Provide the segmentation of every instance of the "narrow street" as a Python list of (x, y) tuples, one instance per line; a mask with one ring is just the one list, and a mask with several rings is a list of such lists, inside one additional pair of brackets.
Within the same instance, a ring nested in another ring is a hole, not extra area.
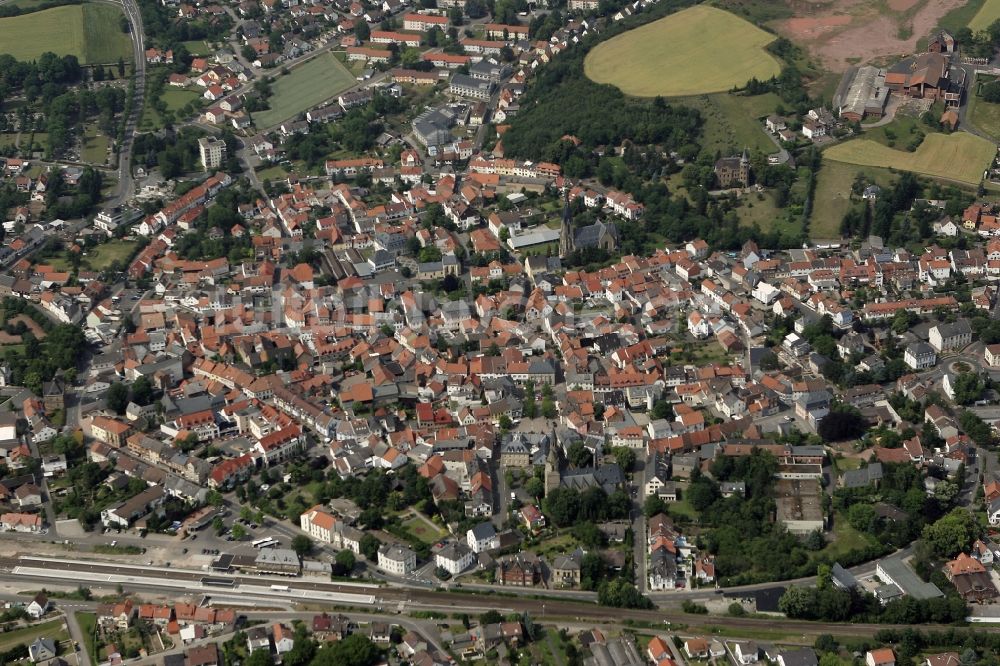
[(76, 653), (79, 660), (80, 666), (91, 666), (92, 662), (89, 654), (84, 646), (87, 644), (85, 640), (83, 631), (76, 617), (74, 609), (68, 607), (65, 611), (66, 624), (71, 637), (79, 647)]

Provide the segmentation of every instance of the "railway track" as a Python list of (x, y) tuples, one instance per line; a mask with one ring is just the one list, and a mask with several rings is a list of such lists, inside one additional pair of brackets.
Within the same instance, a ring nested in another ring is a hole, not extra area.
[[(388, 609), (400, 604), (410, 610), (418, 610), (422, 607), (452, 608), (455, 613), (486, 608), (512, 612), (529, 612), (536, 616), (586, 621), (598, 624), (632, 622), (658, 624), (677, 624), (710, 632), (717, 629), (773, 632), (811, 636), (827, 633), (842, 636), (871, 637), (877, 630), (891, 628), (901, 629), (910, 625), (813, 622), (786, 619), (781, 617), (754, 617), (740, 618), (687, 614), (677, 609), (661, 608), (653, 610), (611, 609), (590, 602), (567, 600), (541, 596), (531, 597), (485, 593), (477, 591), (461, 592), (441, 590), (419, 590), (362, 583), (344, 583), (282, 577), (222, 574), (180, 569), (160, 569), (149, 567), (25, 556), (21, 557), (0, 557), (0, 570), (12, 572), (18, 567), (53, 571), (53, 580), (59, 579), (56, 573), (76, 572), (83, 583), (90, 576), (112, 575), (190, 582), (201, 586), (207, 578), (210, 585), (229, 595), (240, 594), (240, 586), (255, 587), (277, 582), (291, 594), (309, 591), (356, 596), (371, 595), (374, 605)], [(976, 631), (998, 632), (1000, 627), (977, 625)], [(920, 625), (924, 630), (947, 629), (946, 625)], [(129, 585), (141, 590), (141, 583)]]

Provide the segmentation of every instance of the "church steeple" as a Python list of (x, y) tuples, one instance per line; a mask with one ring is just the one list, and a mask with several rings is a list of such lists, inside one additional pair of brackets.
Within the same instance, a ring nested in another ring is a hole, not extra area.
[(575, 242), (569, 198), (569, 192), (568, 188), (564, 188), (564, 205), (560, 230), (560, 239), (559, 254), (560, 258), (565, 258), (575, 250)]

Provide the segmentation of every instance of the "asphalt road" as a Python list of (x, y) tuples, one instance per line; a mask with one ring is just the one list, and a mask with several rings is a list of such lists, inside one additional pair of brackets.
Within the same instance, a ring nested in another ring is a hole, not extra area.
[(143, 109), (145, 88), (145, 71), (146, 67), (144, 39), (144, 30), (140, 11), (136, 0), (120, 0), (130, 25), (130, 34), (132, 39), (134, 63), (134, 91), (130, 116), (126, 120), (122, 141), (118, 148), (118, 182), (115, 192), (105, 204), (110, 208), (121, 206), (133, 193), (133, 182), (131, 169), (133, 141)]

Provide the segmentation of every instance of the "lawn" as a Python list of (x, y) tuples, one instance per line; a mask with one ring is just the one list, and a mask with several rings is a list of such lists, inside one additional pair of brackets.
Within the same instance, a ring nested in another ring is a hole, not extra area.
[(273, 94), (270, 99), (271, 109), (253, 114), (254, 123), (258, 129), (270, 128), (346, 90), (356, 83), (354, 76), (330, 53), (326, 52), (312, 59), (305, 64), (290, 71), (288, 75), (279, 77), (273, 84)]
[(768, 191), (758, 194), (749, 194), (739, 198), (739, 205), (736, 211), (742, 225), (750, 227), (756, 225), (763, 231), (768, 231), (785, 216), (785, 212), (776, 207), (772, 191)]
[(1000, 140), (1000, 104), (987, 102), (971, 91), (968, 94), (968, 119), (971, 124), (980, 131), (991, 136), (996, 139)]
[(1000, 18), (1000, 0), (986, 0), (970, 21), (968, 27), (974, 31), (984, 30), (989, 27), (992, 23)]
[(131, 61), (131, 43), (127, 35), (121, 32), (119, 22), (122, 11), (113, 5), (64, 5), (63, 6), (19, 16), (0, 19), (0, 51), (10, 54), (20, 60), (34, 60), (47, 50), (60, 55), (76, 55), (82, 64), (105, 63), (115, 63), (119, 57)]
[(750, 78), (767, 79), (780, 73), (780, 62), (763, 49), (775, 36), (728, 12), (706, 5), (697, 5), (617, 36), (598, 45), (585, 58), (585, 71), (588, 77), (597, 82), (615, 85), (627, 94), (639, 96), (681, 96), (724, 91), (746, 83)]
[(860, 204), (858, 199), (850, 200), (851, 189), (856, 176), (859, 172), (864, 174), (868, 179), (881, 186), (889, 186), (891, 178), (889, 173), (882, 169), (859, 166), (825, 159), (818, 174), (815, 194), (816, 200), (823, 204), (814, 207), (810, 224), (810, 235), (815, 239), (826, 240), (839, 239), (841, 222), (851, 207)]
[(273, 165), (261, 170), (257, 172), (257, 177), (260, 181), (269, 180), (284, 180), (288, 175), (287, 169), (279, 165)]
[(110, 139), (105, 135), (101, 133), (92, 125), (88, 125), (85, 130), (83, 140), (82, 161), (96, 164), (106, 164), (108, 157), (108, 149), (110, 145)]
[(55, 619), (43, 623), (31, 625), (0, 634), (0, 652), (4, 652), (20, 644), (29, 644), (39, 637), (51, 638), (59, 642), (66, 640), (70, 637), (63, 624), (63, 619)]
[(925, 175), (972, 185), (979, 183), (985, 170), (990, 164), (996, 152), (996, 146), (989, 141), (967, 133), (948, 134), (929, 134), (916, 151), (912, 153), (893, 149), (868, 139), (856, 139), (833, 146), (824, 152), (824, 157), (830, 160), (865, 166), (885, 167), (909, 171)]
[(197, 91), (172, 88), (167, 88), (162, 93), (161, 98), (169, 110), (177, 112), (179, 111), (190, 102), (204, 99)]
[(418, 540), (428, 544), (434, 544), (447, 535), (447, 532), (431, 522), (424, 517), (418, 515), (414, 515), (402, 523), (403, 529)]
[(953, 34), (957, 32), (962, 28), (968, 26), (985, 3), (985, 0), (968, 0), (953, 8), (938, 20), (938, 27), (947, 30)]
[(834, 459), (834, 464), (839, 474), (845, 472), (859, 469), (861, 464), (861, 459), (854, 457), (843, 457)]
[(692, 520), (697, 519), (698, 513), (692, 506), (688, 500), (682, 496), (680, 501), (668, 503), (668, 513), (673, 516), (685, 516)]
[(83, 612), (77, 612), (75, 615), (81, 631), (83, 635), (84, 647), (87, 653), (93, 661), (97, 661), (96, 644), (96, 629), (97, 625), (95, 613)]
[(132, 46), (130, 36), (121, 30), (120, 22), (123, 14), (121, 9), (112, 5), (96, 4), (87, 4), (82, 6), (85, 49), (84, 63), (116, 63), (120, 58), (128, 62), (132, 61)]
[[(200, 107), (200, 100), (204, 99), (195, 91), (167, 87), (161, 94), (161, 98), (166, 105), (168, 110), (173, 111), (178, 114), (189, 102), (193, 101)], [(144, 130), (155, 130), (163, 127), (165, 123), (159, 112), (154, 109), (152, 104), (146, 104), (143, 109), (143, 114), (140, 120), (140, 128)]]
[(867, 537), (852, 527), (843, 514), (837, 513), (834, 517), (834, 527), (828, 543), (819, 553), (835, 561), (853, 551), (866, 548), (869, 544)]
[[(134, 253), (137, 244), (135, 241), (113, 240), (88, 249), (81, 262), (81, 268), (97, 271), (107, 270), (115, 261), (124, 266)], [(69, 260), (68, 255), (65, 251), (53, 256), (44, 257), (44, 262), (59, 271), (72, 271), (72, 265)]]
[(99, 271), (105, 270), (115, 262), (124, 265), (134, 252), (137, 244), (133, 241), (117, 240), (104, 243), (88, 250), (87, 256), (84, 261), (92, 270)]
[(203, 40), (197, 40), (195, 41), (188, 41), (182, 42), (191, 55), (198, 56), (209, 55), (215, 52), (210, 45)]
[(724, 154), (734, 154), (745, 147), (753, 151), (768, 154), (776, 153), (778, 149), (765, 132), (761, 118), (773, 113), (780, 101), (776, 94), (771, 93), (755, 96), (738, 96), (725, 93), (702, 95), (676, 100), (680, 103), (698, 109), (704, 118), (702, 147), (705, 152), (714, 154), (718, 151)]
[[(888, 147), (906, 151), (911, 144), (918, 144), (928, 134), (937, 131), (927, 127), (917, 118), (899, 113), (897, 113), (893, 120), (885, 125), (865, 130), (864, 137), (869, 140), (875, 141)], [(940, 116), (940, 112), (936, 115)]]

